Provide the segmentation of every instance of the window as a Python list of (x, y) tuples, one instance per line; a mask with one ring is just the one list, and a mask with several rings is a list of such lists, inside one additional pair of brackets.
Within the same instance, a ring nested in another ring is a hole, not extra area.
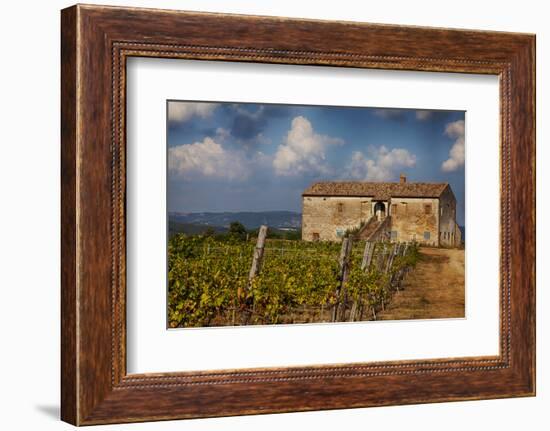
[(391, 231), (391, 232), (390, 236), (391, 240), (396, 240), (397, 238), (397, 231)]
[(339, 203), (337, 204), (338, 212), (341, 213), (343, 212), (343, 203)]
[(431, 240), (430, 239), (430, 232), (424, 232), (423, 236), (425, 241)]
[(424, 204), (424, 213), (428, 215), (432, 213), (432, 205), (430, 204)]
[(320, 237), (318, 232), (313, 232), (312, 235), (312, 240), (315, 241), (319, 241)]
[(340, 228), (337, 228), (336, 230), (336, 234), (338, 238), (343, 237), (345, 232), (344, 229)]

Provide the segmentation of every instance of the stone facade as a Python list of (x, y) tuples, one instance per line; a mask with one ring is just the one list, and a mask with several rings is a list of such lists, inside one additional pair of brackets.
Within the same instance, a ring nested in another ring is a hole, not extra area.
[(440, 198), (440, 219), (439, 226), (440, 237), (439, 239), (440, 245), (445, 246), (452, 247), (456, 245), (460, 245), (462, 243), (461, 232), (456, 221), (456, 200), (452, 191), (450, 188), (445, 189)]
[(322, 197), (313, 196), (309, 197), (303, 197), (302, 216), (302, 240), (322, 240), (337, 241), (343, 236), (346, 230), (356, 228), (362, 222), (368, 221), (374, 214), (372, 199), (368, 198), (344, 197)]
[(456, 200), (449, 184), (407, 183), (403, 176), (399, 183), (316, 183), (306, 190), (302, 197), (302, 239), (306, 241), (326, 240), (331, 241), (339, 241), (344, 235), (347, 229), (353, 229), (370, 221), (369, 225), (379, 223), (388, 217), (384, 226), (386, 238), (392, 241), (408, 242), (413, 241), (427, 245), (452, 247), (461, 245), (461, 236), (456, 220)]
[(403, 242), (413, 241), (438, 246), (439, 202), (438, 198), (392, 198), (389, 203), (390, 207), (391, 225), (391, 239), (396, 241)]

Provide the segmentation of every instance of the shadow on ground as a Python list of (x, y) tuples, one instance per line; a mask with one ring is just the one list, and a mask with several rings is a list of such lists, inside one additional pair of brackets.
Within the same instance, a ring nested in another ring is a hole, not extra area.
[(57, 405), (36, 405), (35, 409), (40, 412), (44, 415), (49, 417), (52, 419), (59, 420), (60, 418), (60, 407)]

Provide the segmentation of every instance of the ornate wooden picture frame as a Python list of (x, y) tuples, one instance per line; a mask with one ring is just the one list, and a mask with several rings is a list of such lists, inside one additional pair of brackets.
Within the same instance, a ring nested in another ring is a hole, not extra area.
[[(62, 191), (62, 235), (61, 416), (64, 421), (79, 425), (360, 407), (535, 395), (535, 39), (534, 35), (353, 23), (78, 5), (62, 11), (61, 43)], [(500, 200), (500, 354), (495, 356), (238, 370), (141, 374), (126, 374), (126, 272), (125, 247), (126, 137), (126, 60), (132, 56), (303, 65), (325, 65), (356, 68), (472, 73), (498, 75), (500, 84), (501, 193)]]

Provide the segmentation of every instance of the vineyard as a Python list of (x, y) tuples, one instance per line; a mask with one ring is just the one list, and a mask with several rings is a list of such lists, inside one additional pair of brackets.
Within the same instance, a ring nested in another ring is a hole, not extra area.
[(418, 249), (415, 244), (367, 243), (346, 238), (341, 243), (290, 241), (292, 240), (265, 239), (261, 229), (257, 241), (223, 240), (207, 236), (187, 236), (179, 233), (170, 239), (168, 247), (168, 319), (170, 327), (190, 327), (356, 321), (375, 320), (377, 312), (384, 309), (408, 272), (418, 261)]

